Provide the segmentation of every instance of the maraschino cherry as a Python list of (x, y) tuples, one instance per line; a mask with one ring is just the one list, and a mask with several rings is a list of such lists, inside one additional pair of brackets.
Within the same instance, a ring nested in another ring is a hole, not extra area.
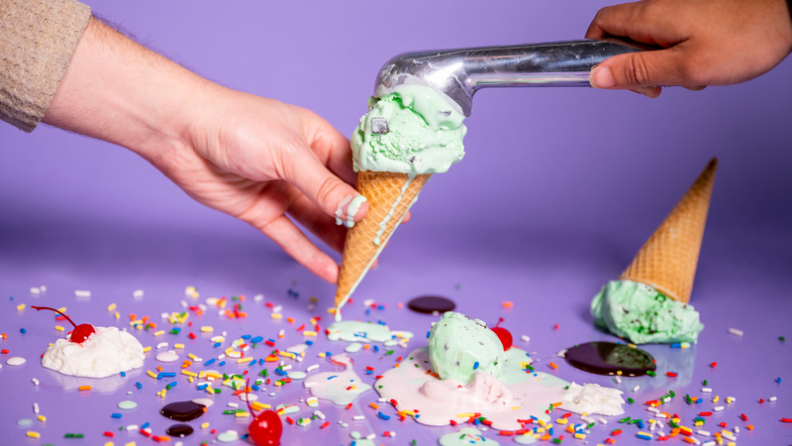
[(54, 311), (67, 319), (74, 327), (74, 329), (71, 334), (70, 341), (76, 343), (81, 344), (90, 337), (90, 335), (94, 334), (95, 330), (93, 326), (89, 324), (85, 324), (77, 325), (65, 314), (53, 308), (47, 307), (33, 306), (31, 307), (39, 311), (43, 309)]
[(501, 342), (505, 351), (509, 350), (513, 343), (513, 338), (510, 332), (504, 328), (500, 327), (499, 328), (499, 324), (505, 320), (503, 318), (499, 318), (499, 322), (491, 329), (497, 336)]
[[(256, 416), (249, 426), (249, 433), (250, 437), (257, 446), (276, 446), (280, 445), (280, 440), (282, 433), (282, 423), (277, 413), (271, 410), (265, 410)], [(247, 398), (245, 398), (249, 410), (252, 415), (253, 411)], [(249, 377), (246, 384), (249, 388)]]

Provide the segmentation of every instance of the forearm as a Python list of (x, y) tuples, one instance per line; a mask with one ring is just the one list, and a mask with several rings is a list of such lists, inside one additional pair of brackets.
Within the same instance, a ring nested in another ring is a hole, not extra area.
[(46, 113), (43, 122), (70, 131), (107, 141), (128, 148), (153, 162), (168, 148), (184, 141), (193, 108), (189, 105), (194, 99), (194, 92), (203, 90), (210, 82), (140, 45), (92, 17), (68, 68)]

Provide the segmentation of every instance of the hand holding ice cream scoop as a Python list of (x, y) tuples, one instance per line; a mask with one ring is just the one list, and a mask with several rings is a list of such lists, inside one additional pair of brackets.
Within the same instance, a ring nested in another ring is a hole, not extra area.
[[(457, 49), (401, 54), (386, 62), (378, 74), (375, 86), (375, 96), (369, 99), (369, 111), (361, 120), (351, 139), (355, 169), (358, 173), (358, 191), (362, 196), (355, 199), (342, 200), (336, 213), (336, 224), (346, 224), (350, 229), (347, 234), (335, 298), (336, 319), (341, 320), (341, 308), (366, 274), (432, 174), (445, 172), (464, 156), (463, 138), (467, 132), (462, 120), (471, 113), (473, 94), (479, 89), (487, 87), (564, 86), (590, 86), (588, 79), (591, 68), (609, 57), (638, 50), (618, 43), (589, 40), (509, 46)], [(352, 217), (364, 201), (368, 201), (369, 211), (361, 221), (355, 224)]]
[(623, 273), (618, 281), (609, 281), (591, 303), (591, 312), (597, 325), (603, 326), (613, 333), (637, 344), (652, 343), (697, 342), (698, 333), (705, 327), (699, 322), (699, 314), (689, 303), (708, 211), (717, 165), (717, 159), (713, 159), (655, 232), (639, 251), (632, 263)]

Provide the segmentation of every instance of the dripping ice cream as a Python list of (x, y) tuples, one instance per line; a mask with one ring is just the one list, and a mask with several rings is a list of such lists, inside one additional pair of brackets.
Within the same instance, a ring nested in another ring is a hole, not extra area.
[[(336, 320), (342, 319), (340, 309), (359, 284), (405, 215), (432, 174), (447, 172), (450, 166), (460, 161), (464, 155), (463, 139), (467, 130), (463, 122), (465, 118), (459, 105), (442, 92), (421, 84), (397, 85), (392, 92), (380, 98), (373, 97), (368, 100), (369, 110), (361, 119), (351, 138), (354, 168), (358, 175), (357, 191), (364, 197), (346, 198), (339, 203), (336, 223), (349, 226), (346, 238), (335, 298)], [(350, 210), (357, 211), (364, 200), (368, 202), (369, 211), (360, 222), (352, 225), (349, 215), (355, 215)]]

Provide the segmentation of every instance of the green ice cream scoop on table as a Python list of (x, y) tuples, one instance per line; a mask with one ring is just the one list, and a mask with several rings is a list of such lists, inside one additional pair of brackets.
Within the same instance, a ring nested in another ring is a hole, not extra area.
[(612, 333), (629, 340), (636, 344), (689, 342), (696, 343), (699, 332), (705, 327), (699, 320), (699, 314), (692, 305), (674, 301), (650, 286), (629, 280), (609, 281), (591, 302), (591, 313), (597, 325), (607, 328)]
[(478, 319), (473, 319), (460, 313), (452, 312), (446, 312), (438, 322), (432, 327), (429, 338), (430, 361), (434, 371), (443, 379), (453, 378), (464, 384), (470, 381), (476, 371), (486, 372), (496, 378), (500, 377), (504, 368), (505, 355), (502, 343), (494, 332), (487, 327), (486, 323)]

